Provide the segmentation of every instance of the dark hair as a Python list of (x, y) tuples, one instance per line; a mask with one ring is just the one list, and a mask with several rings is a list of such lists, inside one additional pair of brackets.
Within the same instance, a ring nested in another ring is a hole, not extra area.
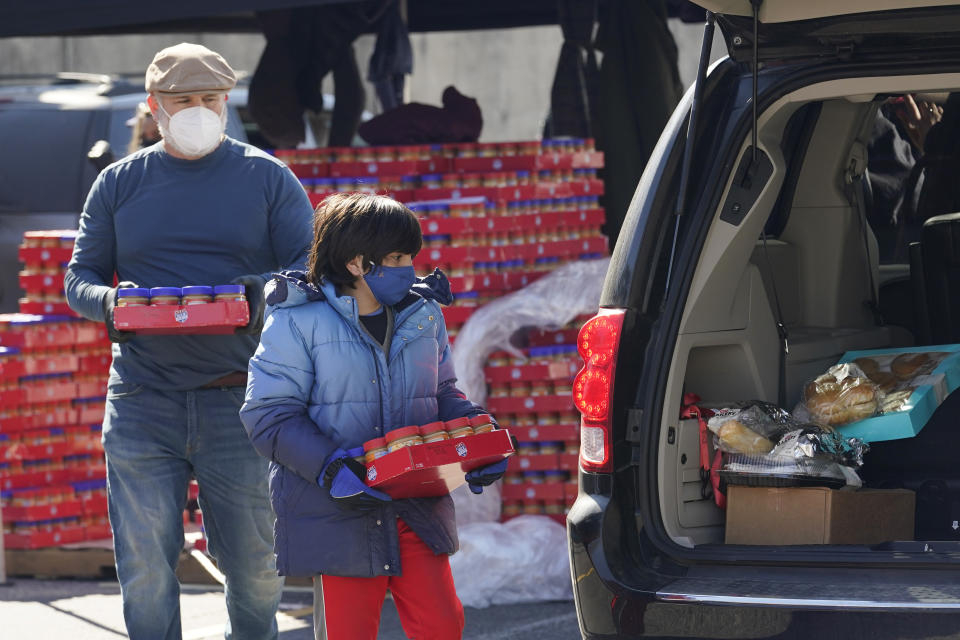
[(418, 218), (410, 209), (393, 199), (385, 196), (358, 193), (334, 194), (324, 199), (317, 207), (314, 215), (313, 240), (307, 263), (307, 279), (318, 287), (323, 279), (338, 286), (354, 284), (356, 277), (347, 270), (346, 264), (360, 254), (364, 265), (379, 264), (389, 253), (400, 252), (415, 256), (422, 247), (422, 234)]

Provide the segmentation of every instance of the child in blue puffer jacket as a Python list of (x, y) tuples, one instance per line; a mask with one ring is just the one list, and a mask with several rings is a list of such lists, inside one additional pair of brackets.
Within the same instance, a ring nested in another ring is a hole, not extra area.
[[(345, 452), (398, 427), (485, 413), (456, 387), (447, 334), (439, 303), (453, 302), (446, 278), (439, 271), (417, 282), (411, 261), (423, 244), (417, 216), (401, 204), (382, 195), (332, 195), (317, 207), (307, 273), (282, 273), (267, 285), (267, 314), (259, 347), (249, 364), (249, 383), (240, 416), (257, 451), (271, 460), (270, 481), (272, 503), (276, 513), (275, 550), (281, 575), (313, 576), (316, 638), (375, 640), (385, 594), (389, 587), (408, 637), (450, 640), (462, 637), (463, 610), (453, 584), (448, 558), (458, 546), (452, 497), (393, 499), (364, 485), (364, 468)], [(467, 474), (474, 493), (502, 476), (506, 461)]]

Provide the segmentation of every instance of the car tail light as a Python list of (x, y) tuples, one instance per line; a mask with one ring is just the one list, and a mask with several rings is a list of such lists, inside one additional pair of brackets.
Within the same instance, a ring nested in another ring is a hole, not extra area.
[(585, 363), (575, 378), (573, 388), (573, 401), (581, 415), (581, 434), (580, 465), (586, 471), (612, 472), (611, 437), (612, 416), (611, 410), (615, 369), (625, 311), (620, 309), (603, 309), (582, 327), (578, 336), (578, 350)]

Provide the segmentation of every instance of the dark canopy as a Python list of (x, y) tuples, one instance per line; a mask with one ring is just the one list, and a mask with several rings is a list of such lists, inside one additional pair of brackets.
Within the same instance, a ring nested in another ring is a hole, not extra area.
[[(253, 12), (355, 1), (351, 0), (168, 0), (163, 3), (139, 3), (126, 0), (31, 0), (0, 3), (0, 37), (29, 36), (103, 35), (108, 34), (195, 32), (259, 32), (261, 28)], [(420, 32), (503, 28), (551, 24), (557, 24), (557, 0), (408, 0), (408, 26), (410, 30)]]

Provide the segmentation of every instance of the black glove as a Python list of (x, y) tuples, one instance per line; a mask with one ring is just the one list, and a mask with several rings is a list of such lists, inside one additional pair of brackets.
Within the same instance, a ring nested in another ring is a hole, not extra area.
[(259, 334), (262, 330), (265, 307), (264, 287), (267, 281), (259, 275), (250, 274), (237, 277), (230, 284), (243, 284), (245, 288), (245, 296), (248, 302), (250, 319), (247, 325), (236, 329), (235, 334)]
[(370, 488), (365, 484), (366, 470), (365, 466), (347, 455), (343, 449), (337, 449), (328, 459), (318, 479), (319, 486), (328, 488), (332, 498), (336, 501), (357, 509), (369, 509), (379, 507), (392, 500), (389, 496), (377, 490)]
[(135, 336), (135, 332), (118, 330), (114, 327), (113, 317), (119, 289), (131, 288), (135, 288), (139, 285), (128, 281), (122, 281), (107, 293), (103, 300), (104, 320), (110, 341), (116, 343), (125, 343)]

